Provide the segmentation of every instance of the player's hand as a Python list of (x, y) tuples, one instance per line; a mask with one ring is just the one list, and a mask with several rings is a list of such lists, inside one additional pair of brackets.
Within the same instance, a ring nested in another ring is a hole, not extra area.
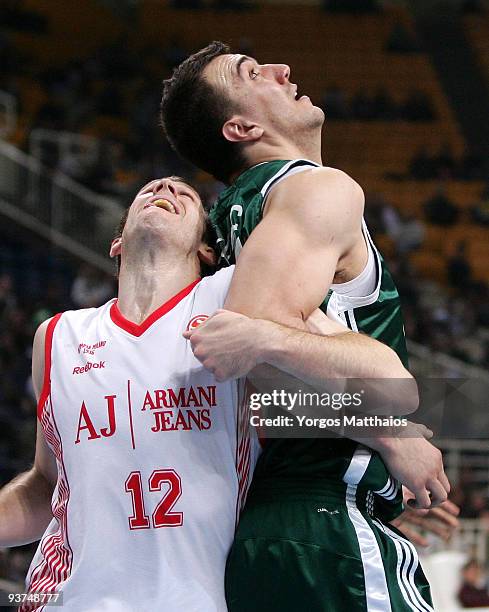
[(414, 498), (414, 494), (405, 487), (403, 491), (406, 510), (392, 522), (407, 538), (415, 544), (424, 547), (428, 546), (429, 542), (428, 538), (424, 534), (425, 532), (433, 534), (445, 541), (448, 541), (459, 526), (458, 516), (460, 512), (460, 508), (448, 499), (437, 507), (428, 510), (424, 509), (414, 509), (409, 506), (408, 502)]
[(244, 376), (257, 365), (262, 362), (261, 358), (262, 350), (266, 342), (266, 329), (269, 323), (272, 328), (274, 323), (261, 320), (248, 318), (244, 315), (224, 310), (218, 310), (214, 315), (194, 330), (184, 331), (183, 336), (190, 341), (195, 357), (211, 372), (219, 382)]
[(308, 332), (318, 335), (332, 335), (338, 333), (344, 333), (349, 330), (347, 327), (331, 319), (322, 311), (319, 308), (314, 310), (305, 322), (306, 326)]
[(391, 475), (412, 491), (412, 496), (407, 502), (409, 507), (414, 508), (429, 509), (444, 503), (450, 491), (450, 485), (444, 470), (441, 452), (427, 440), (432, 434), (426, 427), (413, 424), (417, 429), (417, 436), (413, 437), (392, 438), (384, 449), (378, 449)]

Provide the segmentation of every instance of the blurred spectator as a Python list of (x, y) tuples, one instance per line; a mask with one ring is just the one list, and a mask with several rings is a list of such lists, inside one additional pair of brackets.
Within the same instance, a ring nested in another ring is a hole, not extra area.
[(448, 198), (446, 186), (442, 185), (437, 190), (433, 197), (428, 200), (423, 206), (427, 220), (435, 225), (444, 226), (451, 226), (455, 224), (459, 216), (459, 211), (455, 204)]
[(411, 214), (405, 214), (403, 219), (401, 217), (401, 230), (397, 239), (397, 248), (400, 254), (404, 255), (416, 250), (422, 245), (425, 237), (425, 225), (417, 218)]
[(171, 4), (170, 4), (173, 8), (180, 9), (199, 9), (203, 7), (202, 0), (171, 0)]
[(467, 248), (466, 241), (463, 240), (458, 243), (455, 254), (449, 258), (447, 265), (447, 275), (450, 286), (458, 290), (463, 290), (469, 287), (472, 282), (472, 270), (466, 254)]
[(164, 51), (163, 57), (164, 57), (168, 69), (173, 70), (177, 66), (183, 61), (184, 61), (188, 54), (184, 47), (183, 47), (178, 39), (179, 38), (175, 36), (170, 38), (168, 45)]
[(471, 215), (474, 222), (480, 225), (487, 226), (489, 225), (489, 198), (486, 198), (477, 204), (472, 207), (471, 211)]
[(416, 249), (422, 244), (425, 234), (425, 227), (421, 220), (410, 214), (403, 214), (396, 208), (389, 203), (379, 194), (374, 193), (368, 197), (365, 208), (367, 221), (372, 232), (385, 233), (392, 241), (398, 254), (404, 256)]
[(16, 307), (17, 301), (15, 295), (13, 291), (12, 278), (8, 273), (4, 273), (0, 275), (0, 319), (6, 316)]
[(326, 115), (327, 119), (336, 119), (343, 120), (349, 118), (350, 114), (349, 105), (344, 90), (334, 85), (326, 90), (322, 98), (321, 106)]
[(19, 57), (19, 52), (16, 50), (14, 45), (5, 31), (0, 31), (0, 64), (2, 67), (2, 79), (11, 74), (18, 74), (21, 70), (22, 65), (26, 59)]
[(71, 290), (71, 298), (76, 308), (84, 308), (97, 307), (103, 304), (115, 295), (115, 289), (114, 282), (103, 273), (87, 264), (81, 264), (78, 274), (73, 283)]
[(386, 232), (383, 218), (383, 211), (386, 201), (382, 194), (375, 192), (366, 192), (365, 210), (364, 214), (370, 231), (373, 235), (378, 234), (383, 234)]
[(321, 100), (321, 106), (329, 119), (342, 120), (356, 119), (367, 121), (371, 120), (392, 121), (400, 119), (407, 121), (424, 121), (433, 120), (435, 116), (430, 99), (425, 94), (416, 91), (409, 94), (405, 101), (398, 105), (385, 87), (380, 87), (372, 94), (364, 88), (357, 90), (349, 100), (345, 91), (336, 85), (331, 85), (324, 93)]
[(412, 90), (405, 102), (402, 109), (402, 118), (403, 118), (409, 121), (430, 121), (434, 119), (435, 115), (433, 107), (429, 97), (425, 92), (418, 90)]
[(481, 0), (464, 0), (462, 4), (462, 10), (464, 14), (480, 13), (484, 12), (484, 7)]
[(356, 119), (367, 120), (372, 120), (375, 116), (375, 111), (374, 107), (373, 100), (365, 89), (361, 89), (356, 93), (351, 102), (352, 114)]
[(428, 180), (434, 178), (436, 175), (436, 163), (433, 157), (429, 155), (428, 151), (426, 147), (421, 147), (417, 152), (410, 162), (409, 171), (409, 175), (413, 178), (419, 180)]
[(448, 143), (444, 143), (436, 154), (429, 155), (426, 145), (419, 149), (411, 160), (409, 168), (409, 176), (418, 180), (428, 180), (438, 178), (448, 179), (449, 178), (463, 180), (479, 180), (489, 176), (488, 168), (485, 168), (486, 162), (484, 155), (475, 149), (471, 148), (467, 149), (461, 157), (457, 159), (453, 154), (451, 147)]
[(58, 161), (58, 165), (57, 169), (62, 173), (67, 175), (76, 181), (82, 184), (86, 184), (90, 171), (90, 167), (93, 162), (94, 155), (96, 155), (96, 144), (94, 143), (89, 151), (88, 144), (79, 148), (72, 147), (61, 156)]
[(489, 177), (489, 169), (487, 161), (487, 156), (484, 151), (479, 150), (477, 147), (471, 146), (466, 150), (461, 158), (458, 162), (457, 171), (457, 176), (462, 180), (480, 180)]
[(438, 153), (434, 158), (434, 162), (437, 169), (438, 176), (443, 177), (449, 178), (455, 176), (456, 164), (450, 144), (444, 143), (441, 147)]
[(397, 209), (390, 204), (384, 201), (384, 203), (381, 216), (385, 232), (395, 243), (398, 239), (402, 231), (402, 223), (400, 214)]
[(377, 11), (377, 3), (373, 0), (325, 0), (324, 6), (329, 12), (344, 13), (369, 13)]
[(236, 49), (236, 52), (243, 55), (247, 55), (251, 57), (255, 57), (254, 45), (252, 39), (244, 36), (239, 39)]
[(413, 33), (407, 29), (405, 25), (398, 22), (393, 27), (390, 33), (385, 47), (386, 51), (400, 53), (411, 53), (419, 51), (419, 45)]
[(3, 28), (32, 33), (36, 34), (45, 33), (47, 30), (47, 20), (45, 16), (23, 7), (24, 2), (21, 0), (2, 0), (0, 7), (0, 26)]
[(398, 110), (394, 101), (385, 87), (379, 87), (376, 92), (373, 98), (373, 103), (375, 118), (385, 120), (393, 120), (397, 118), (398, 114)]
[(462, 567), (462, 585), (458, 594), (458, 598), (461, 604), (466, 608), (473, 608), (489, 606), (489, 594), (486, 575), (483, 566), (477, 560), (472, 559)]

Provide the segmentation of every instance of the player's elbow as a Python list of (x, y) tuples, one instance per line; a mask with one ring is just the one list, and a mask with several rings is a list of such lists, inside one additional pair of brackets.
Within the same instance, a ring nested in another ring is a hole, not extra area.
[(419, 406), (419, 393), (416, 380), (411, 376), (401, 379), (400, 378), (401, 393), (400, 395), (403, 406), (403, 414), (406, 415), (412, 414), (418, 410)]
[(419, 394), (417, 382), (412, 375), (404, 366), (398, 356), (392, 349), (388, 349), (390, 358), (385, 360), (382, 375), (385, 379), (384, 383), (386, 387), (385, 393), (392, 398), (393, 406), (395, 403), (397, 415), (409, 415), (415, 412), (419, 406)]
[(411, 415), (419, 408), (419, 394), (417, 382), (411, 374), (401, 365), (398, 376), (395, 380), (395, 384), (392, 391), (393, 397), (397, 398), (397, 404), (400, 414), (405, 415)]

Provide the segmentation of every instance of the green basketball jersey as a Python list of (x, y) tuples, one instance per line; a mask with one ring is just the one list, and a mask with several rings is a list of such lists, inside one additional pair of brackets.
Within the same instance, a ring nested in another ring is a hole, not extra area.
[[(262, 219), (264, 204), (269, 193), (280, 181), (318, 165), (311, 161), (299, 160), (280, 160), (258, 164), (242, 173), (233, 184), (223, 192), (211, 210), (210, 217), (217, 231), (221, 263), (228, 265), (235, 263), (242, 247), (253, 230)], [(399, 296), (395, 285), (382, 257), (376, 248), (363, 221), (363, 231), (366, 242), (374, 258), (375, 290), (368, 296), (352, 294), (351, 283), (348, 295), (341, 293), (341, 285), (333, 285), (320, 308), (332, 318), (340, 321), (354, 331), (361, 331), (383, 342), (396, 351), (403, 363), (407, 366), (407, 352)], [(343, 479), (351, 467), (352, 459), (359, 445), (348, 439), (274, 439), (267, 441), (255, 472), (255, 490), (261, 489), (260, 482), (283, 482), (285, 489), (293, 479), (296, 487), (298, 478), (308, 482), (307, 488), (311, 488), (311, 479), (324, 482)], [(390, 512), (394, 515), (401, 510), (398, 494), (393, 496), (392, 482), (383, 463), (375, 453), (371, 453), (371, 459), (362, 481), (370, 489), (379, 493), (390, 502), (390, 510), (383, 515), (387, 519)]]

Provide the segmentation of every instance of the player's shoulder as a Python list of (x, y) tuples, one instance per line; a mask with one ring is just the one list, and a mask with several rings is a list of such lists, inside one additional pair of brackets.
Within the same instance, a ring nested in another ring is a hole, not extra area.
[(201, 288), (206, 291), (213, 291), (219, 288), (224, 288), (227, 290), (231, 282), (234, 271), (235, 265), (224, 267), (209, 275), (202, 278), (200, 285)]
[(227, 295), (234, 271), (235, 266), (233, 265), (221, 269), (210, 275), (203, 277), (198, 287), (198, 292), (213, 296), (218, 304), (223, 304)]
[(33, 342), (34, 350), (42, 348), (44, 345), (47, 332), (50, 325), (55, 322), (55, 316), (50, 317), (39, 324), (35, 332)]
[(61, 312), (42, 324), (47, 327), (39, 332), (45, 334), (49, 326), (49, 322), (52, 321), (56, 328), (61, 333), (68, 328), (78, 329), (83, 328), (87, 328), (92, 323), (96, 325), (98, 321), (107, 317), (111, 306), (117, 300), (113, 298), (101, 306), (67, 310)]
[(357, 182), (340, 169), (316, 166), (291, 176), (278, 185), (271, 193), (266, 204), (265, 215), (273, 210), (286, 213), (305, 222), (317, 223), (340, 227), (351, 222), (356, 226), (363, 215), (365, 201), (363, 191)]
[(343, 192), (351, 197), (363, 199), (363, 191), (360, 185), (349, 175), (345, 172), (337, 168), (321, 166), (312, 166), (299, 173), (293, 174), (281, 182), (277, 186), (270, 195), (278, 197), (288, 194), (294, 189), (300, 189), (303, 194), (307, 197), (312, 193), (317, 192), (326, 197), (330, 193)]

